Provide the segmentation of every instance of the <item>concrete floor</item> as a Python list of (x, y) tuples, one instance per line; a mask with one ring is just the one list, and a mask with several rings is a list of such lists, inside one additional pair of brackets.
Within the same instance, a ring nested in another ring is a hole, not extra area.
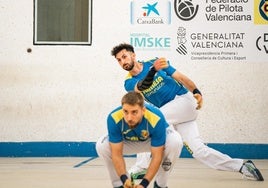
[[(102, 160), (98, 158), (91, 160), (87, 158), (0, 158), (0, 188), (107, 188), (112, 187), (108, 175), (107, 171)], [(268, 160), (254, 160), (255, 165), (259, 168), (265, 180), (262, 182), (253, 181), (242, 179), (241, 173), (220, 171), (214, 170), (207, 167), (193, 159), (179, 158), (169, 180), (169, 188), (251, 188), (268, 188)], [(135, 158), (126, 158), (127, 166), (130, 167), (135, 162)], [(148, 187), (152, 188), (152, 184)]]

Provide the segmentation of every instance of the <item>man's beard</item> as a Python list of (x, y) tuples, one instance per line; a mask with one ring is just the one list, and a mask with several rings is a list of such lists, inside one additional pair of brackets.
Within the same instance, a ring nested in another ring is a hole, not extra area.
[(127, 64), (127, 63), (123, 65), (123, 69), (127, 71), (131, 71), (134, 67), (134, 62), (129, 63), (131, 64)]
[(128, 124), (131, 130), (132, 129), (133, 129), (137, 127), (139, 123), (133, 124), (133, 122), (131, 121), (129, 122), (128, 123)]

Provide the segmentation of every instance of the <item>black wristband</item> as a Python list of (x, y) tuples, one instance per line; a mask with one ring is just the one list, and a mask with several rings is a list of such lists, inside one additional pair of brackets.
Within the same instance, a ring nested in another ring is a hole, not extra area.
[(201, 95), (202, 96), (201, 92), (196, 88), (193, 90), (193, 94), (196, 94), (197, 93)]
[(146, 179), (144, 177), (140, 183), (140, 186), (141, 184), (144, 188), (148, 188), (147, 187), (149, 184), (150, 182)]
[(129, 177), (125, 174), (124, 174), (120, 176), (120, 179), (124, 185), (125, 182), (128, 178)]

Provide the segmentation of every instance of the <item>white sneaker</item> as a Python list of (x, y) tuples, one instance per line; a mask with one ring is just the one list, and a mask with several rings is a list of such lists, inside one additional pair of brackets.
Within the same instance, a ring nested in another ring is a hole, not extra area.
[(252, 180), (260, 181), (264, 181), (263, 177), (260, 171), (259, 171), (251, 160), (247, 160), (249, 161), (244, 162), (239, 172), (243, 174), (243, 178), (244, 178)]
[(128, 172), (133, 179), (142, 179), (146, 173), (147, 171), (147, 169), (146, 168), (142, 168), (138, 167), (135, 165), (133, 165), (128, 171)]

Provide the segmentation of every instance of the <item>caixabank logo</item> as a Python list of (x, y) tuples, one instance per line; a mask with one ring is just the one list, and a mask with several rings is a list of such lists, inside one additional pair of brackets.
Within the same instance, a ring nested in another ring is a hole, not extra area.
[(192, 2), (192, 0), (174, 0), (174, 9), (176, 14), (179, 19), (186, 21), (192, 20), (196, 15), (198, 11), (199, 5), (194, 5)]
[(268, 0), (254, 0), (254, 23), (257, 24), (268, 24)]
[(132, 25), (156, 25), (171, 24), (171, 4), (169, 0), (161, 0), (157, 1), (153, 0), (142, 1), (138, 0), (132, 0), (130, 6), (130, 21)]

